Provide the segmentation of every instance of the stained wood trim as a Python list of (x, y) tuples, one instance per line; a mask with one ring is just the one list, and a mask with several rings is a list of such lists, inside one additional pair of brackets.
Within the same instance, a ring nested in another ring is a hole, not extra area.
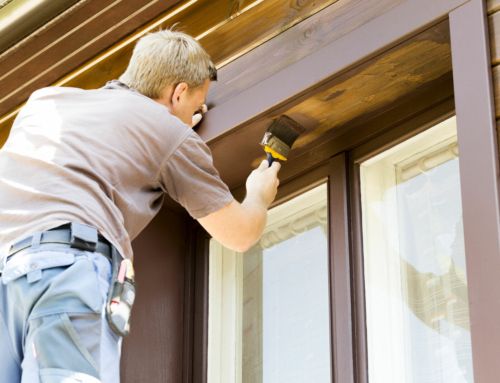
[(207, 383), (208, 337), (208, 314), (209, 258), (209, 245), (210, 237), (204, 229), (200, 227), (195, 233), (196, 248), (195, 255), (194, 294), (194, 315), (193, 319), (194, 323), (193, 339), (192, 374), (192, 383)]
[[(352, 121), (337, 136), (319, 143), (310, 150), (297, 154), (297, 148), (292, 151), (293, 157), (283, 165), (278, 175), (281, 183), (280, 188), (286, 188), (289, 182), (297, 177), (308, 176), (312, 169), (326, 162), (331, 157), (360, 145), (372, 138), (409, 120), (436, 106), (440, 106), (444, 112), (454, 108), (453, 99), (453, 86), (451, 73), (438, 81), (427, 84), (420, 92), (402, 98), (373, 114), (360, 116)], [(245, 194), (245, 180), (252, 168), (242, 167), (236, 173), (238, 178), (234, 180), (231, 172), (240, 164), (247, 164), (251, 160), (239, 151), (235, 151), (230, 148), (241, 146), (241, 138), (238, 133), (216, 143), (218, 148), (212, 146), (212, 151), (216, 165), (224, 181), (232, 186), (235, 198), (241, 200)], [(248, 137), (243, 142), (248, 145)], [(259, 142), (255, 139), (255, 145)], [(250, 126), (244, 129), (250, 129)]]
[(206, 142), (211, 143), (257, 119), (263, 115), (285, 104), (293, 105), (292, 101), (305, 94), (312, 95), (319, 86), (344, 72), (394, 46), (411, 36), (444, 19), (451, 10), (466, 2), (462, 0), (408, 0), (400, 5), (294, 63), (255, 85), (234, 96), (206, 113), (198, 132)]
[(460, 153), (460, 171), (468, 286), (470, 313), (474, 379), (476, 383), (492, 382), (500, 373), (500, 366), (497, 361), (500, 350), (500, 323), (497, 319), (500, 315), (500, 234), (499, 170), (494, 102), (490, 63), (491, 64), (485, 1), (481, 0), (471, 0), (470, 2), (450, 13), (450, 22), (457, 119), (458, 141)]
[(347, 167), (346, 155), (343, 153), (330, 160), (330, 170), (328, 187), (329, 191), (329, 257), (331, 337), (331, 352), (332, 382), (337, 383), (354, 383), (354, 347), (351, 284), (351, 267), (348, 207), (349, 209), (348, 192)]
[(267, 43), (262, 45), (219, 70), (219, 81), (211, 85), (207, 98), (209, 107), (214, 107), (292, 64), (337, 39), (402, 3), (407, 0), (351, 0), (337, 2), (329, 6), (300, 23), (297, 27), (288, 29)]
[[(191, 218), (189, 218), (186, 248), (186, 254), (184, 266), (184, 316), (183, 320), (184, 326), (183, 349), (182, 383), (192, 383), (193, 379), (193, 357), (195, 344), (194, 337), (194, 323), (195, 301), (195, 279), (196, 259), (197, 231), (200, 227), (199, 223)], [(203, 310), (203, 307), (198, 308), (198, 310)]]
[(354, 312), (353, 314), (354, 320), (354, 337), (355, 379), (356, 383), (369, 383), (368, 370), (368, 352), (367, 339), (366, 316), (366, 302), (364, 276), (364, 266), (362, 234), (362, 220), (359, 164), (356, 164), (351, 153), (349, 157), (350, 181), (351, 213), (350, 217), (353, 236), (351, 244), (352, 248), (352, 260), (353, 282), (352, 288)]

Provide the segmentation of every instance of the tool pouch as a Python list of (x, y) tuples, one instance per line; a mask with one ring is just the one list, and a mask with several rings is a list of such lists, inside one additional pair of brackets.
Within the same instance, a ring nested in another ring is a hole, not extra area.
[(112, 250), (113, 269), (106, 307), (107, 320), (110, 326), (117, 335), (124, 337), (130, 333), (130, 320), (131, 312), (135, 298), (136, 292), (136, 285), (134, 279), (126, 278), (123, 283), (118, 280), (118, 272), (121, 262), (121, 258), (113, 245)]

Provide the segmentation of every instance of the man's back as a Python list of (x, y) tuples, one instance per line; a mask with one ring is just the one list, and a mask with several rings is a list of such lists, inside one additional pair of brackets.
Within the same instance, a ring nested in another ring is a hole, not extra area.
[(71, 88), (45, 88), (34, 93), (17, 118), (8, 141), (0, 152), (0, 196), (0, 248), (33, 232), (44, 230), (71, 221), (81, 222), (98, 228), (120, 251), (125, 257), (132, 258), (130, 242), (146, 226), (161, 207), (164, 186), (159, 171), (178, 146), (189, 136), (195, 134), (188, 126), (170, 114), (167, 108), (115, 80), (102, 89), (88, 91)]

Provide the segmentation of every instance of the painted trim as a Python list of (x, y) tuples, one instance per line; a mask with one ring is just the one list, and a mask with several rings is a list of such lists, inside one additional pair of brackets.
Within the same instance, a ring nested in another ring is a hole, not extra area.
[(458, 142), (460, 154), (460, 170), (469, 299), (474, 377), (476, 383), (492, 382), (500, 373), (500, 366), (498, 359), (500, 352), (500, 263), (500, 232), (499, 171), (496, 127), (486, 3), (484, 0), (473, 0), (450, 13), (450, 24), (456, 111), (457, 117)]
[[(315, 88), (348, 70), (394, 46), (413, 35), (446, 18), (449, 12), (467, 2), (467, 0), (407, 0), (406, 2), (392, 9), (373, 20), (305, 57), (257, 84), (238, 94), (206, 113), (197, 131), (204, 141), (209, 144), (257, 119), (264, 114), (290, 103), (304, 94), (313, 92)], [(259, 51), (257, 47), (251, 54), (258, 55)], [(228, 65), (239, 65), (235, 62)]]
[(354, 383), (354, 344), (353, 329), (352, 292), (351, 288), (352, 280), (349, 239), (348, 195), (347, 166), (346, 154), (342, 153), (333, 158), (330, 162), (330, 170), (328, 187), (329, 197), (328, 203), (329, 209), (328, 223), (329, 227), (329, 243), (330, 313), (331, 335), (330, 339), (331, 355), (332, 383)]

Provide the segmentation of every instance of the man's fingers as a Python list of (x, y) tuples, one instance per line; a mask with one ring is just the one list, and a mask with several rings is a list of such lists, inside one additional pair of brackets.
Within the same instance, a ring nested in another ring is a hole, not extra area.
[(193, 114), (192, 121), (192, 126), (194, 126), (198, 124), (201, 120), (202, 119), (202, 115), (198, 113), (194, 115)]
[(201, 113), (206, 113), (208, 110), (208, 108), (206, 104), (203, 104), (201, 108)]
[(266, 170), (269, 166), (269, 164), (267, 160), (268, 159), (264, 160), (263, 160), (259, 166), (258, 170), (263, 171)]
[(274, 161), (272, 165), (271, 164), (271, 169), (275, 171), (276, 171), (277, 174), (278, 172), (279, 171), (281, 167), (281, 163), (277, 162), (279, 161)]

